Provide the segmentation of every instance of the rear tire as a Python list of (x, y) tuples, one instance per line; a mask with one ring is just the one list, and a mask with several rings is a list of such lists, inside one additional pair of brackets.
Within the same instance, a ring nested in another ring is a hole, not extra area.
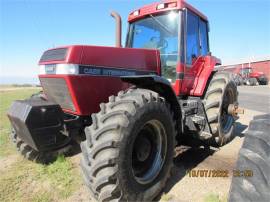
[(254, 85), (257, 86), (259, 85), (259, 83), (257, 79), (255, 77), (254, 80)]
[(234, 176), (232, 180), (230, 191), (229, 201), (269, 201), (270, 197), (270, 159), (269, 155), (270, 151), (270, 137), (269, 133), (270, 127), (270, 114), (257, 116), (251, 121), (248, 132), (246, 132), (244, 141), (242, 147), (239, 152), (239, 156), (237, 162), (235, 170), (244, 176)]
[(120, 91), (117, 97), (111, 96), (108, 103), (100, 105), (101, 111), (92, 115), (93, 123), (91, 126), (85, 128), (86, 140), (81, 143), (82, 155), (81, 162), (81, 166), (84, 179), (93, 197), (99, 201), (146, 201), (153, 200), (161, 191), (165, 185), (169, 177), (173, 161), (176, 131), (173, 115), (164, 99), (154, 92), (146, 89), (130, 89), (126, 92)]
[(259, 85), (268, 85), (268, 80), (264, 80), (266, 81), (261, 81), (260, 80)]
[(218, 147), (223, 145), (227, 143), (231, 140), (232, 134), (233, 133), (235, 120), (232, 116), (228, 114), (228, 105), (231, 104), (237, 103), (237, 98), (238, 94), (237, 92), (237, 88), (235, 84), (231, 79), (230, 73), (226, 72), (216, 72), (213, 76), (209, 84), (206, 92), (204, 98), (204, 103), (205, 109), (210, 127), (212, 132), (213, 138), (207, 143), (213, 146)]
[(258, 82), (256, 78), (248, 78), (246, 82), (247, 85), (249, 86), (253, 86), (258, 85)]

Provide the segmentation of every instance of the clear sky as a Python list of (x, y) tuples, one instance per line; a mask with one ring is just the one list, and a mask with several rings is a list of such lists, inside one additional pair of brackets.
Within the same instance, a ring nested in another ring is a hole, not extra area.
[[(79, 44), (113, 46), (115, 38), (115, 27), (114, 20), (110, 17), (109, 12), (116, 9), (123, 17), (123, 38), (125, 38), (127, 27), (127, 17), (129, 12), (146, 4), (151, 3), (156, 0), (45, 0), (0, 0), (0, 67), (1, 65), (0, 79), (4, 77), (8, 78), (13, 77), (36, 77), (38, 70), (37, 64), (40, 57), (44, 50), (62, 45)], [(254, 57), (265, 56), (270, 55), (270, 0), (189, 0), (189, 2), (208, 17), (210, 22), (210, 44), (211, 52), (216, 56), (222, 59), (223, 63)]]

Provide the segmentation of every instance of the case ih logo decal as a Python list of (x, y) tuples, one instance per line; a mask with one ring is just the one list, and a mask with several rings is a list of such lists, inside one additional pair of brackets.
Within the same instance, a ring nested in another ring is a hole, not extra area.
[(91, 75), (96, 76), (117, 76), (129, 76), (138, 75), (142, 75), (157, 74), (154, 72), (144, 71), (132, 70), (128, 69), (112, 68), (101, 67), (91, 66), (79, 66), (79, 74)]

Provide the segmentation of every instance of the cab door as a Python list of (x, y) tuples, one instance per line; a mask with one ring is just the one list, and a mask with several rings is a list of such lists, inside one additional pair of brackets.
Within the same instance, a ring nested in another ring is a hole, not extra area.
[(207, 22), (191, 11), (187, 9), (185, 12), (184, 34), (185, 38), (184, 47), (184, 76), (181, 86), (181, 95), (192, 95), (192, 90), (197, 80), (196, 76), (204, 66), (204, 56), (208, 55), (209, 51), (208, 40), (208, 29)]

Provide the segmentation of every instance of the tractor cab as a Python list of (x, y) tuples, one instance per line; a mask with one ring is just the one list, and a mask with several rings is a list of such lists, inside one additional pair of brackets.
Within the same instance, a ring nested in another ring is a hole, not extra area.
[(245, 67), (247, 68), (242, 68), (240, 74), (241, 74), (243, 78), (248, 78), (250, 74), (251, 72), (252, 74), (252, 68), (250, 67)]
[(156, 16), (151, 15), (145, 18), (134, 22), (130, 24), (129, 29), (128, 35), (126, 43), (126, 47), (134, 48), (155, 49), (159, 49), (160, 53), (162, 72), (163, 76), (172, 82), (175, 82), (176, 78), (176, 67), (179, 60), (179, 44), (178, 40), (179, 34), (179, 22), (180, 18), (179, 16), (179, 12), (174, 11), (170, 11)]
[[(165, 1), (163, 2), (149, 5), (134, 11), (129, 15), (129, 27), (126, 42), (126, 47), (133, 48), (152, 49), (156, 49), (160, 51), (161, 71), (161, 75), (170, 81), (177, 95), (184, 94), (198, 95), (202, 93), (199, 89), (196, 89), (199, 81), (197, 80), (199, 72), (206, 71), (201, 68), (212, 63), (221, 63), (218, 59), (210, 56), (208, 35), (209, 29), (207, 17), (188, 4), (182, 1)], [(207, 81), (200, 80), (201, 84), (205, 83)]]

